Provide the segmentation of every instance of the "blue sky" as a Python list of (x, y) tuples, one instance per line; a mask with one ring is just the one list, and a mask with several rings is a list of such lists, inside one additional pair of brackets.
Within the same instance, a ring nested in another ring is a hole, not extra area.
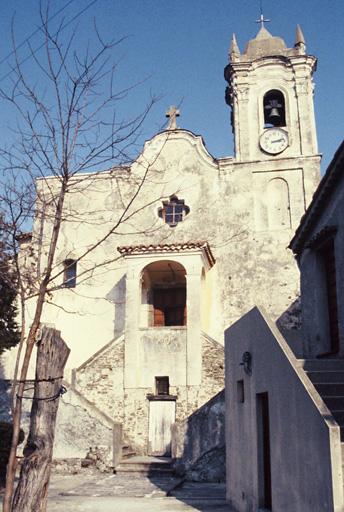
[[(202, 135), (210, 153), (216, 157), (233, 155), (232, 135), (229, 118), (230, 112), (224, 101), (225, 82), (223, 76), (223, 68), (228, 62), (228, 48), (232, 33), (236, 33), (240, 49), (243, 50), (247, 41), (256, 35), (259, 26), (253, 22), (259, 17), (259, 0), (92, 0), (51, 0), (51, 15), (61, 9), (67, 21), (85, 8), (83, 15), (77, 18), (78, 30), (78, 45), (83, 46), (92, 41), (92, 25), (94, 17), (105, 38), (118, 38), (126, 36), (115, 57), (119, 59), (118, 78), (119, 85), (130, 85), (142, 80), (142, 85), (137, 88), (129, 100), (123, 103), (123, 114), (133, 115), (141, 110), (151, 92), (162, 97), (147, 120), (141, 140), (149, 138), (165, 123), (165, 112), (171, 104), (180, 104), (181, 116), (178, 121), (180, 126)], [(264, 15), (272, 20), (267, 27), (272, 34), (282, 36), (289, 47), (294, 44), (296, 23), (300, 24), (305, 35), (308, 53), (318, 56), (318, 69), (315, 75), (315, 99), (319, 149), (323, 156), (323, 172), (343, 137), (344, 101), (343, 93), (344, 73), (343, 59), (344, 49), (344, 0), (263, 0)], [(9, 70), (8, 61), (4, 59), (11, 50), (10, 26), (14, 12), (17, 41), (21, 42), (39, 26), (38, 0), (13, 0), (0, 5), (0, 27), (2, 35), (0, 50), (0, 83)], [(7, 106), (2, 105), (0, 128), (4, 136), (14, 119)], [(33, 45), (38, 44), (39, 39), (37, 34), (30, 39)]]

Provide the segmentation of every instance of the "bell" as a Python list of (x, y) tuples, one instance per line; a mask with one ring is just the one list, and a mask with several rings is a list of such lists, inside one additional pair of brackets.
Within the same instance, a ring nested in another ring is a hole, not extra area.
[(280, 115), (278, 109), (276, 107), (272, 107), (274, 108), (271, 108), (271, 111), (269, 115), (269, 118), (280, 118)]

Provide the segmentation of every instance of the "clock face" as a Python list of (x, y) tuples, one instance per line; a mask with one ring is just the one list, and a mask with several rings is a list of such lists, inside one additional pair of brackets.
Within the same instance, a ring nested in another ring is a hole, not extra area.
[(284, 151), (288, 147), (289, 143), (288, 133), (282, 129), (276, 128), (270, 128), (263, 133), (260, 138), (260, 145), (263, 150), (267, 153), (272, 154), (278, 154)]

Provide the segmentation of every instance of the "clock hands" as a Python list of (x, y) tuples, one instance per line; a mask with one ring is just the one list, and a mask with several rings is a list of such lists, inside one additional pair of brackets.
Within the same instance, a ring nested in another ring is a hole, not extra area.
[(283, 132), (283, 130), (278, 128), (268, 129), (264, 131), (260, 137), (259, 143), (263, 151), (269, 154), (269, 153), (275, 155), (282, 152), (287, 148), (289, 143), (288, 138), (288, 134)]

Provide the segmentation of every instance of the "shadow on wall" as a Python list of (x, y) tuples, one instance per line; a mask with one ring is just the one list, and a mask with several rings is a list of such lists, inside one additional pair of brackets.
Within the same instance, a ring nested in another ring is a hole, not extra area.
[(107, 300), (115, 305), (114, 330), (114, 336), (116, 337), (121, 334), (124, 330), (125, 326), (125, 311), (126, 289), (126, 277), (124, 274), (121, 278), (108, 293), (106, 296)]
[[(175, 473), (174, 477), (161, 474), (155, 467), (156, 463), (152, 462), (149, 467), (147, 477), (152, 484), (170, 496), (187, 505), (191, 505), (193, 510), (208, 511), (213, 508), (217, 510), (228, 510), (225, 500), (226, 489), (225, 418), (225, 390), (222, 390), (187, 418), (174, 424), (172, 428), (172, 468), (175, 462)], [(168, 464), (169, 458), (156, 457), (155, 461), (164, 460)]]
[(225, 391), (222, 390), (205, 404), (183, 421), (176, 422), (172, 428), (172, 456), (175, 461), (175, 466), (176, 474), (182, 476), (188, 480), (199, 482), (225, 482)]

